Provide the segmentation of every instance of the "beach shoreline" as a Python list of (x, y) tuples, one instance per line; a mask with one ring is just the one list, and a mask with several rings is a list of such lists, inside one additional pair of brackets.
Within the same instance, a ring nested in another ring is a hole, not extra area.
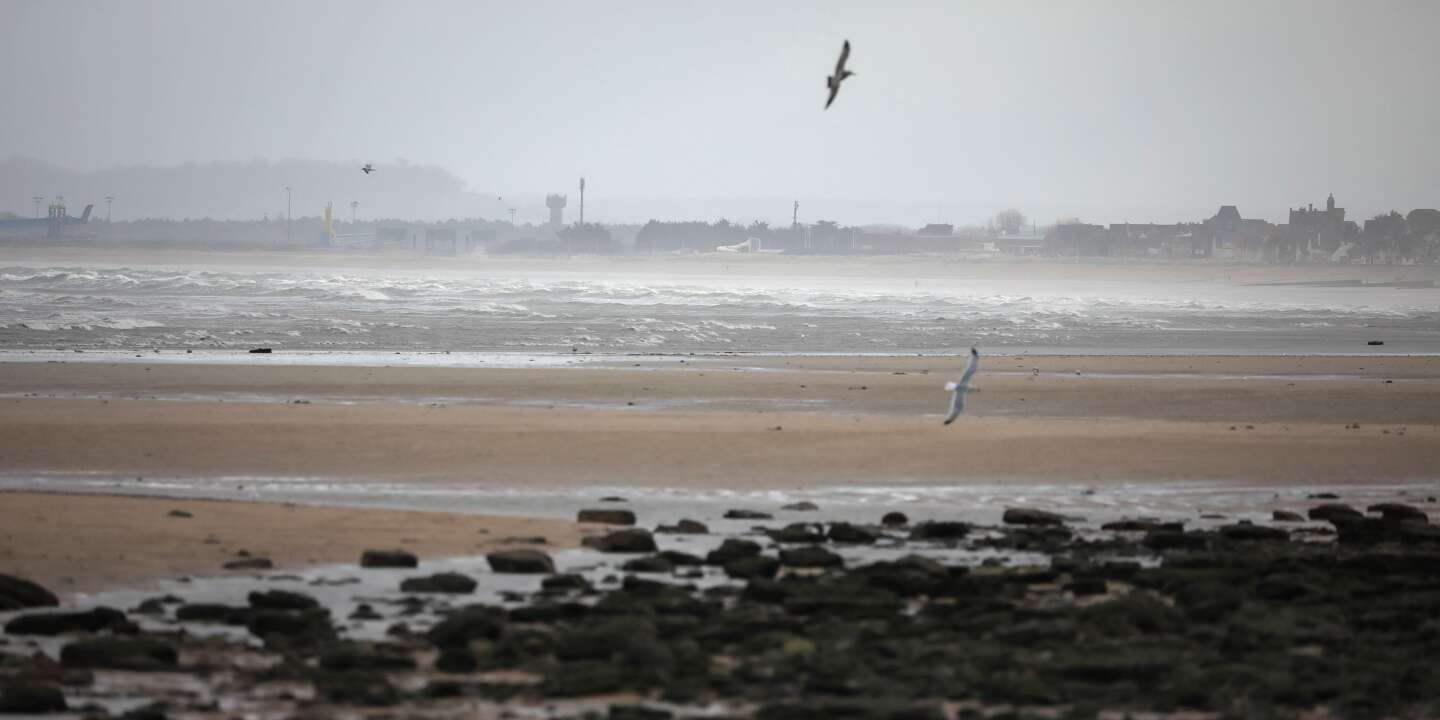
[(0, 491), (0, 573), (27, 578), (66, 596), (119, 588), (144, 588), (158, 581), (186, 577), (218, 577), (253, 574), (257, 568), (226, 569), (224, 564), (248, 558), (268, 558), (272, 567), (263, 571), (284, 572), (325, 564), (358, 564), (362, 551), (402, 549), (422, 560), (479, 555), (500, 548), (527, 547), (554, 550), (578, 546), (586, 526), (560, 519), (409, 511), (284, 503), (88, 493)]

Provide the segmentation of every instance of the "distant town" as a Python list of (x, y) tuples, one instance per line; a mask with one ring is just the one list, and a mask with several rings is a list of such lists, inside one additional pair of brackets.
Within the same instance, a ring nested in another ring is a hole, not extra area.
[(1358, 222), (1348, 218), (1332, 194), (1321, 206), (1291, 207), (1286, 224), (1245, 218), (1235, 205), (1221, 205), (1210, 218), (1171, 223), (1115, 223), (1105, 226), (1070, 218), (1039, 227), (1018, 210), (1004, 210), (983, 226), (958, 227), (934, 223), (917, 228), (878, 226), (851, 227), (825, 220), (802, 224), (797, 217), (786, 227), (773, 227), (763, 222), (651, 221), (642, 225), (584, 222), (566, 222), (567, 195), (548, 195), (549, 220), (540, 224), (475, 218), (426, 223), (393, 219), (358, 221), (353, 203), (347, 220), (328, 204), (320, 216), (287, 217), (283, 212), (257, 220), (157, 219), (110, 221), (108, 207), (98, 212), (92, 203), (75, 215), (63, 198), (34, 198), (34, 217), (0, 211), (0, 245), (35, 244), (235, 250), (402, 250), (425, 254), (555, 255), (695, 253), (744, 253), (866, 255), (927, 254), (1178, 260), (1260, 263), (1440, 264), (1440, 209), (1393, 211)]

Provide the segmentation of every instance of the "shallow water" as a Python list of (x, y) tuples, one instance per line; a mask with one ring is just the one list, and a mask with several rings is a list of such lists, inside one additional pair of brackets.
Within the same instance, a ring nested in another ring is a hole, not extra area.
[(664, 353), (687, 352), (946, 353), (977, 344), (998, 352), (1225, 353), (1249, 354), (1363, 352), (1369, 339), (1385, 339), (1387, 353), (1440, 353), (1440, 289), (1244, 286), (1221, 282), (1162, 283), (958, 278), (852, 278), (696, 275), (665, 279), (614, 272), (346, 271), (247, 272), (101, 267), (13, 267), (0, 268), (0, 347), (9, 349), (240, 348), (262, 345), (294, 350)]
[[(0, 489), (63, 492), (93, 492), (196, 499), (221, 499), (572, 519), (579, 507), (606, 506), (602, 498), (623, 497), (645, 524), (671, 524), (685, 517), (702, 520), (725, 532), (748, 528), (747, 522), (720, 519), (727, 509), (745, 508), (774, 513), (777, 521), (802, 522), (821, 517), (834, 521), (876, 523), (886, 511), (902, 511), (915, 520), (959, 520), (982, 524), (997, 524), (1006, 507), (1036, 507), (1070, 515), (1078, 528), (1093, 527), (1114, 520), (1140, 517), (1214, 524), (1240, 520), (1268, 521), (1274, 509), (1296, 509), (1314, 503), (1308, 495), (1332, 491), (1356, 506), (1393, 500), (1437, 507), (1427, 499), (1440, 495), (1440, 481), (1426, 479), (1400, 483), (1290, 486), (1237, 482), (1102, 482), (1044, 483), (969, 479), (962, 485), (918, 485), (897, 479), (890, 483), (794, 489), (674, 488), (595, 486), (549, 490), (436, 482), (357, 478), (248, 476), (143, 478), (114, 473), (9, 472), (0, 475)], [(802, 502), (817, 504), (820, 512), (784, 511), (781, 506)], [(1224, 514), (1225, 519), (1203, 520), (1203, 514)]]

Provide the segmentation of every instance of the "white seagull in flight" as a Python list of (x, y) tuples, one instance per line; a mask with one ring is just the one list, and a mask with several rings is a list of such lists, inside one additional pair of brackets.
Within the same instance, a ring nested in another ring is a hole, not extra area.
[(837, 96), (841, 81), (855, 74), (844, 68), (850, 52), (850, 44), (847, 38), (844, 42), (834, 75), (827, 77), (826, 85), (829, 90), (829, 96), (824, 109), (828, 109)]
[(360, 169), (367, 175), (375, 171), (373, 167), (369, 162)]
[(962, 412), (964, 408), (965, 396), (969, 389), (969, 384), (978, 367), (978, 352), (972, 346), (970, 361), (959, 382), (946, 383), (945, 390), (953, 392), (953, 396), (950, 411), (944, 422), (945, 426), (951, 424)]

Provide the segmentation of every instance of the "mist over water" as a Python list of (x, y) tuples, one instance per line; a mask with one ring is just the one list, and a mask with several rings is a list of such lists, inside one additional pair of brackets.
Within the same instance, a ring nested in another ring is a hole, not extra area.
[(392, 272), (372, 270), (260, 272), (120, 268), (0, 267), (0, 346), (13, 350), (126, 349), (243, 349), (259, 346), (298, 350), (572, 353), (952, 353), (976, 344), (992, 352), (1105, 353), (1366, 353), (1368, 340), (1384, 339), (1384, 353), (1440, 353), (1440, 289), (1244, 286), (1221, 282), (1172, 283), (949, 278), (945, 279), (688, 275), (659, 278), (653, 273), (595, 272), (528, 272), (522, 277), (487, 271)]

